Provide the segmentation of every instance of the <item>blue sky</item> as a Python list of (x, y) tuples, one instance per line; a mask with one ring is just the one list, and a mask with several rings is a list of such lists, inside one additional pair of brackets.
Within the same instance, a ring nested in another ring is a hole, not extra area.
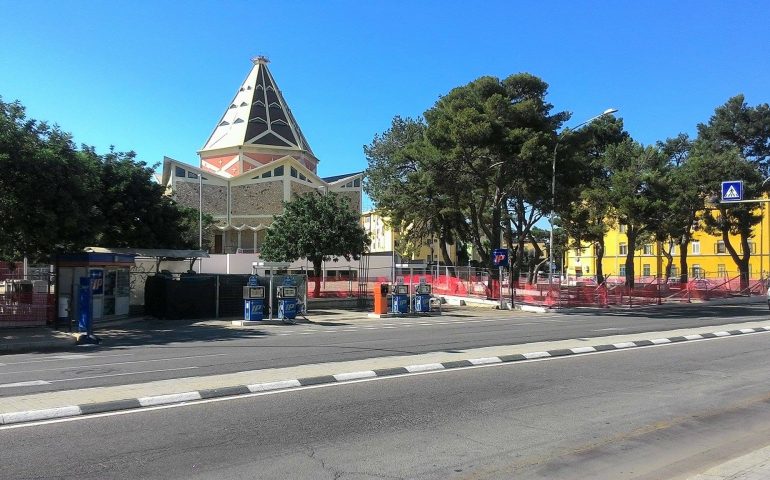
[(319, 175), (327, 176), (365, 169), (363, 146), (388, 127), (393, 116), (419, 116), (443, 94), (484, 74), (502, 77), (518, 72), (530, 72), (550, 83), (549, 100), (557, 109), (573, 112), (572, 126), (610, 107), (617, 108), (633, 138), (646, 144), (684, 132), (694, 134), (697, 123), (707, 121), (714, 108), (741, 92), (751, 105), (768, 102), (770, 79), (770, 8), (766, 1), (608, 1), (604, 2), (434, 1), (70, 1), (0, 0), (0, 93), (4, 101), (21, 100), (31, 117), (57, 123), (80, 143), (89, 143), (104, 152), (112, 143), (120, 150), (134, 150), (151, 165), (166, 156), (197, 164), (197, 154), (251, 67), (250, 58), (261, 53), (271, 58), (270, 69), (320, 162)]

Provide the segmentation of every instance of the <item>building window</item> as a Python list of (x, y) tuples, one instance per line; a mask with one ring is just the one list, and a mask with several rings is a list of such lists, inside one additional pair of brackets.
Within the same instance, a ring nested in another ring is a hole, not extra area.
[(727, 277), (727, 273), (725, 264), (718, 264), (717, 267), (717, 271), (718, 277), (722, 278), (726, 278)]
[(266, 171), (268, 172), (264, 172), (261, 177), (263, 178), (267, 178), (272, 177), (272, 171)]
[(300, 173), (299, 175), (299, 179), (303, 181), (307, 181), (307, 179), (304, 175)]
[(644, 264), (643, 266), (643, 270), (642, 275), (647, 277), (651, 276), (651, 271), (650, 264)]
[(670, 253), (672, 256), (676, 255), (676, 246), (675, 244), (671, 244), (670, 247)]
[(284, 174), (284, 166), (279, 166), (274, 169), (274, 175), (277, 176), (283, 176)]
[(619, 254), (622, 255), (627, 255), (628, 253), (628, 248), (626, 243), (620, 243), (619, 246)]
[(360, 187), (361, 185), (361, 180), (359, 179), (355, 179), (354, 182), (354, 187)]
[(186, 175), (186, 170), (182, 168), (177, 166), (175, 169), (175, 176), (180, 177), (185, 177)]
[(619, 268), (619, 276), (624, 277), (625, 277), (626, 273), (626, 266), (624, 265), (620, 265)]
[(693, 254), (700, 254), (700, 242), (698, 241), (693, 241), (692, 243), (691, 241), (692, 253)]
[(715, 253), (719, 254), (723, 254), (726, 253), (726, 249), (725, 244), (724, 242), (720, 240), (715, 245)]
[[(756, 244), (752, 242), (749, 242), (749, 250), (752, 255), (755, 254), (756, 254)], [(744, 253), (742, 247), (741, 248), (741, 254), (743, 254)]]
[(296, 169), (293, 167), (290, 168), (290, 173), (291, 177), (296, 178), (298, 177), (298, 173)]
[(692, 268), (692, 277), (698, 279), (698, 278), (702, 278), (703, 272), (699, 264), (695, 264)]
[(198, 174), (194, 172), (188, 171), (187, 173), (187, 177), (190, 178), (194, 179), (198, 179)]
[(624, 224), (619, 224), (619, 233), (624, 233), (624, 235), (627, 231), (627, 226)]
[(672, 265), (670, 269), (670, 277), (675, 277), (679, 276), (677, 267), (674, 265)]
[(652, 244), (645, 244), (643, 247), (643, 254), (646, 255), (652, 255), (653, 253), (653, 248)]

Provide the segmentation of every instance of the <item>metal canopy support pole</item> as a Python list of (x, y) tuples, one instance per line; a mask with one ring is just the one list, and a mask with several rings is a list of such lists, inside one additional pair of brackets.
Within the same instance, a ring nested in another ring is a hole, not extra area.
[(272, 270), (269, 270), (270, 274), (269, 289), (270, 290), (269, 297), (269, 312), (270, 310), (269, 320), (273, 321), (273, 277)]

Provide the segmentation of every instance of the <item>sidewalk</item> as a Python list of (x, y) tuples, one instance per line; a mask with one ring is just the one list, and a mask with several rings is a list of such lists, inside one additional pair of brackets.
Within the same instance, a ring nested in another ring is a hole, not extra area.
[(46, 327), (34, 327), (28, 328), (0, 329), (0, 355), (15, 353), (36, 353), (54, 351), (61, 351), (71, 349), (76, 347), (76, 342), (74, 337), (69, 333), (65, 331), (59, 331)]
[(765, 480), (770, 479), (770, 447), (764, 447), (748, 454), (731, 460), (710, 469), (703, 473), (688, 478), (688, 480)]

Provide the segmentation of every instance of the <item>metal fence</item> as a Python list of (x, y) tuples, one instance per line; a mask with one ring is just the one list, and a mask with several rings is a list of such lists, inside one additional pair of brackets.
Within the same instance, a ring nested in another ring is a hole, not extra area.
[(48, 266), (26, 266), (21, 262), (12, 263), (6, 262), (0, 262), (0, 328), (43, 326), (55, 322), (55, 297), (54, 292), (55, 278)]

